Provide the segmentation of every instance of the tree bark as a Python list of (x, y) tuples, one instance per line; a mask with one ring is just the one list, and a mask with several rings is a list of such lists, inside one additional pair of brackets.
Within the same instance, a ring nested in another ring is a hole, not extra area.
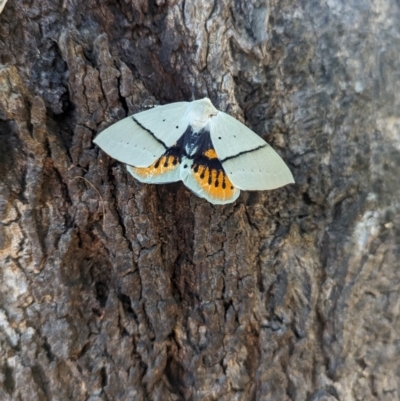
[[(294, 400), (299, 401), (400, 400), (400, 278), (398, 272), (400, 252), (400, 115), (400, 24), (400, 4), (394, 0), (310, 1), (151, 0), (87, 1), (8, 1), (0, 17), (0, 400)], [(156, 186), (141, 184), (128, 175), (124, 166), (105, 155), (91, 142), (98, 132), (120, 119), (149, 105), (201, 98), (208, 95), (216, 107), (242, 120), (276, 149), (291, 168), (297, 184), (268, 192), (243, 192), (235, 203), (217, 207), (193, 195), (180, 183)]]

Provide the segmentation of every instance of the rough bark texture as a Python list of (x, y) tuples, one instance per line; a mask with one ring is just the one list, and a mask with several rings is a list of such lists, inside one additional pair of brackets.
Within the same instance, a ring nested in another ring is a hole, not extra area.
[[(398, 271), (400, 252), (399, 184), (400, 152), (400, 4), (394, 0), (260, 1), (238, 0), (141, 0), (97, 1), (9, 0), (0, 16), (0, 400), (294, 400), (299, 401), (400, 400), (400, 279)], [(190, 193), (181, 183), (157, 186), (142, 185), (126, 174), (125, 168), (105, 155), (91, 142), (96, 133), (123, 117), (153, 104), (200, 98), (207, 95), (218, 108), (237, 117), (272, 144), (292, 169), (297, 184), (269, 192), (243, 193), (233, 205), (214, 206)]]

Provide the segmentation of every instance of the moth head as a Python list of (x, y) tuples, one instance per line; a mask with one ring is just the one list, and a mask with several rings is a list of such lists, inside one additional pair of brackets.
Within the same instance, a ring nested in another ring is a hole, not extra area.
[(213, 117), (217, 115), (218, 111), (207, 97), (203, 99), (191, 102), (188, 107), (188, 114), (189, 122), (192, 127), (195, 131), (201, 130), (209, 121)]

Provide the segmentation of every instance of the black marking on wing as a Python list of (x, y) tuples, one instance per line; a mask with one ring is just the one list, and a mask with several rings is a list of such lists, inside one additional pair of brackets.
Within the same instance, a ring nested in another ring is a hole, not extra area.
[(182, 151), (178, 143), (174, 145), (167, 149), (163, 156), (173, 156), (174, 158), (174, 162), (176, 159), (176, 163), (175, 161), (174, 164), (181, 163), (182, 157)]
[(269, 145), (265, 144), (252, 149), (246, 151), (240, 152), (238, 154), (226, 157), (225, 159), (221, 160), (221, 163), (223, 163), (227, 161), (228, 160), (233, 159), (240, 156), (244, 154), (253, 152), (265, 147)]
[(204, 166), (210, 169), (211, 170), (224, 171), (224, 170), (221, 163), (219, 159), (215, 158), (216, 159), (210, 159), (204, 156), (201, 156), (194, 158), (192, 169), (196, 172), (198, 171), (199, 167), (200, 166)]
[(195, 139), (195, 142), (193, 146), (196, 150), (191, 156), (185, 155), (189, 158), (193, 160), (192, 168), (196, 174), (200, 166), (203, 166), (210, 170), (210, 171), (215, 170), (219, 173), (221, 171), (225, 173), (222, 165), (220, 160), (216, 157), (211, 158), (206, 154), (211, 150), (215, 152), (214, 145), (213, 147), (212, 143), (209, 131), (204, 130), (199, 132), (194, 137), (192, 133), (191, 140)]
[(193, 160), (192, 168), (196, 174), (200, 166), (203, 166), (210, 170), (222, 171), (224, 172), (221, 162), (217, 157), (211, 158), (205, 154), (212, 149), (215, 152), (211, 139), (209, 131), (203, 130), (199, 132), (193, 132), (192, 126), (188, 126), (184, 133), (172, 147), (166, 149), (165, 153), (160, 158), (160, 159), (165, 156), (173, 156), (180, 163), (183, 157)]
[(162, 144), (165, 149), (169, 149), (168, 148), (164, 142), (155, 136), (155, 134), (151, 131), (145, 127), (138, 121), (137, 120), (134, 116), (131, 116), (134, 122), (138, 125), (143, 129), (149, 133), (151, 134), (151, 136), (161, 144)]
[(195, 153), (197, 153), (196, 148), (199, 148), (199, 146), (203, 140), (203, 131), (198, 132), (194, 132), (190, 124), (186, 129), (182, 136), (181, 136), (177, 142), (177, 144), (182, 150), (182, 155), (192, 159)]
[(177, 144), (182, 150), (182, 154), (190, 159), (195, 159), (200, 156), (206, 151), (214, 148), (211, 142), (210, 134), (207, 130), (202, 130), (198, 132), (194, 132), (191, 126), (188, 126), (184, 133), (178, 141)]

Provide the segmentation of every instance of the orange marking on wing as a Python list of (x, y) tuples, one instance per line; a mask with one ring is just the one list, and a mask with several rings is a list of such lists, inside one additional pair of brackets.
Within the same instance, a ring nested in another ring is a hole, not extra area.
[(175, 157), (170, 155), (166, 156), (164, 155), (148, 167), (141, 168), (132, 166), (131, 167), (135, 174), (136, 174), (144, 179), (155, 176), (161, 175), (171, 171), (175, 169), (179, 166), (179, 162)]
[(205, 156), (209, 159), (217, 159), (218, 157), (214, 149), (210, 149), (206, 150), (203, 154)]
[(201, 165), (198, 168), (197, 172), (193, 171), (194, 176), (197, 182), (204, 191), (211, 197), (218, 200), (226, 200), (231, 199), (236, 195), (236, 190), (228, 178), (222, 170), (211, 169), (205, 166)]

